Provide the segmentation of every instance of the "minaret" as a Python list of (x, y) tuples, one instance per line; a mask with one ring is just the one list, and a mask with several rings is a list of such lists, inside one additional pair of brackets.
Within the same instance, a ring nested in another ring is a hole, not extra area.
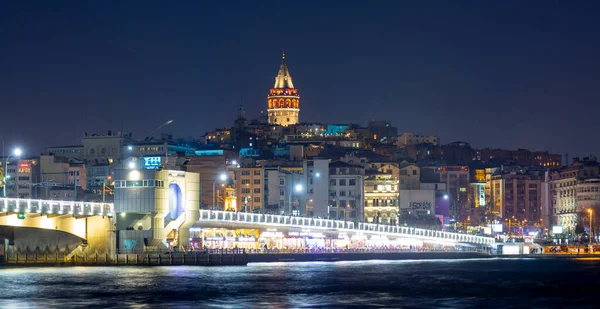
[(275, 83), (268, 96), (268, 124), (286, 126), (298, 123), (299, 109), (299, 99), (298, 92), (293, 85), (291, 76), (285, 62), (285, 53), (282, 53), (282, 60), (278, 74), (275, 79)]

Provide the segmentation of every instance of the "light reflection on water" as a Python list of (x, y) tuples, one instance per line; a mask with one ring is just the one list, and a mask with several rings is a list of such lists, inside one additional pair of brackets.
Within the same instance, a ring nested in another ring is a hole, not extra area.
[(372, 261), (292, 263), (258, 263), (243, 267), (199, 267), (187, 266), (165, 267), (97, 267), (0, 269), (0, 308), (230, 308), (363, 308), (367, 307), (422, 308), (596, 308), (595, 289), (596, 276), (600, 273), (600, 265), (597, 261), (557, 259), (481, 259), (475, 260)]

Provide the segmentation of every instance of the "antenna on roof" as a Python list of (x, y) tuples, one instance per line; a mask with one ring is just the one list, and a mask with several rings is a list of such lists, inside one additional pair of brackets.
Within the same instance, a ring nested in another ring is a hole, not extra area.
[(151, 138), (151, 135), (158, 130), (172, 123), (175, 120), (170, 120), (168, 121), (156, 128), (146, 135), (146, 139)]

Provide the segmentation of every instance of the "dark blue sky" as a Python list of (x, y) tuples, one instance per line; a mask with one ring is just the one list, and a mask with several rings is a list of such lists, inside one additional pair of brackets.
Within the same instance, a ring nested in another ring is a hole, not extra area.
[(370, 118), (391, 120), (403, 132), (439, 135), (444, 143), (462, 139), (477, 147), (530, 148), (574, 155), (600, 154), (599, 138), (600, 2), (596, 1), (545, 1), (218, 1), (5, 1), (0, 4), (0, 131), (9, 145), (22, 144), (32, 155), (49, 145), (78, 143), (83, 133), (121, 129), (142, 136), (171, 118), (176, 121), (167, 129), (177, 135), (199, 137), (212, 128), (230, 125), (241, 102), (253, 118), (266, 108), (266, 96), (279, 67), (281, 48), (285, 48), (290, 71), (301, 96), (300, 119), (306, 122), (366, 123)]

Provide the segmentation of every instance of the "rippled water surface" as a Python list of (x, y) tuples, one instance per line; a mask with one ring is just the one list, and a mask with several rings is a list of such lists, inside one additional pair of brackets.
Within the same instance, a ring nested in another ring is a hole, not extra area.
[(600, 280), (600, 260), (535, 259), (483, 259), (479, 260), (341, 262), (331, 263), (285, 263), (253, 264), (243, 267), (199, 267), (187, 266), (165, 267), (122, 267), (24, 268), (16, 269), (0, 268), (0, 308), (240, 308), (428, 308), (600, 308), (597, 291)]

